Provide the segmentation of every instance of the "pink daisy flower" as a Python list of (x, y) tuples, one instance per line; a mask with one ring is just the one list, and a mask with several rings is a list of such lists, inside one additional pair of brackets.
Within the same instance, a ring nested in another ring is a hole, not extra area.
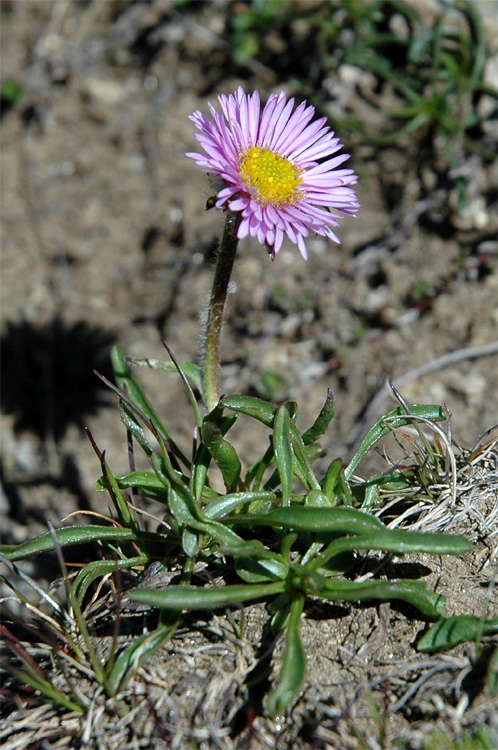
[(315, 109), (304, 102), (294, 109), (295, 99), (287, 99), (285, 93), (271, 94), (262, 112), (259, 91), (247, 96), (240, 86), (233, 95), (218, 97), (222, 115), (209, 103), (211, 119), (197, 109), (190, 117), (199, 131), (195, 136), (206, 153), (186, 153), (206, 172), (219, 176), (225, 185), (217, 194), (215, 205), (241, 214), (236, 235), (240, 239), (250, 235), (266, 246), (272, 258), (279, 252), (285, 234), (298, 247), (303, 258), (307, 258), (306, 238), (310, 231), (340, 242), (332, 227), (337, 227), (342, 214), (354, 215), (359, 206), (355, 192), (350, 186), (358, 181), (352, 169), (337, 169), (349, 158), (349, 154), (333, 155), (343, 147), (326, 124), (326, 117), (311, 122)]

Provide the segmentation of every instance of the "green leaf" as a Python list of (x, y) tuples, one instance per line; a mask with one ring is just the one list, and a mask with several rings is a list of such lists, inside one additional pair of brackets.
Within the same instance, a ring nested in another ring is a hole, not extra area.
[(295, 542), (298, 538), (298, 534), (295, 532), (291, 532), (293, 533), (286, 534), (282, 539), (280, 543), (280, 558), (284, 561), (286, 565), (290, 565), (291, 561), (291, 549)]
[(277, 408), (275, 405), (258, 398), (243, 396), (232, 396), (221, 399), (223, 406), (239, 413), (242, 413), (259, 421), (267, 427), (272, 427)]
[[(129, 529), (95, 525), (87, 526), (78, 526), (64, 527), (55, 531), (58, 543), (63, 547), (99, 541), (164, 541), (160, 534), (137, 531)], [(53, 551), (54, 547), (51, 533), (49, 532), (20, 545), (2, 545), (1, 552), (6, 558), (13, 561), (25, 558), (46, 551)]]
[(239, 545), (244, 543), (244, 540), (239, 536), (230, 528), (224, 524), (214, 521), (207, 521), (206, 519), (205, 526), (206, 533), (209, 533), (216, 541), (219, 545), (230, 547), (238, 547)]
[(465, 615), (459, 615), (442, 620), (431, 627), (428, 632), (424, 634), (417, 644), (417, 650), (428, 653), (450, 649), (462, 643), (470, 641), (479, 642), (483, 635), (489, 635), (498, 633), (498, 617), (487, 620), (477, 616)]
[(296, 596), (296, 591), (285, 591), (267, 604), (266, 608), (269, 614), (272, 615), (270, 626), (272, 635), (275, 636), (282, 632), (287, 626), (290, 614), (289, 609), (290, 604)]
[(106, 488), (112, 500), (121, 524), (134, 530), (138, 529), (128, 503), (120, 491), (119, 485), (114, 476), (111, 472), (105, 461), (105, 455), (103, 452), (100, 457), (101, 467)]
[(289, 435), (290, 429), (290, 419), (288, 410), (285, 406), (281, 406), (277, 410), (274, 422), (273, 444), (277, 469), (279, 474), (282, 487), (282, 503), (285, 507), (290, 505), (290, 497), (294, 475), (294, 455)]
[(335, 539), (326, 548), (313, 562), (314, 567), (319, 567), (336, 555), (343, 552), (357, 550), (374, 550), (390, 552), (398, 555), (413, 552), (423, 552), (435, 555), (449, 554), (454, 555), (459, 555), (472, 550), (472, 543), (463, 537), (449, 534), (425, 532), (418, 532), (384, 529), (361, 536)]
[(331, 390), (327, 388), (327, 394), (325, 402), (314, 424), (307, 430), (303, 433), (302, 437), (304, 445), (310, 445), (316, 442), (326, 431), (335, 414), (335, 404), (333, 395)]
[(308, 451), (313, 452), (315, 446), (309, 446), (307, 449), (299, 432), (295, 424), (291, 421), (290, 428), (290, 432), (295, 460), (295, 473), (308, 491), (315, 489), (320, 490), (322, 489), (311, 467), (310, 457)]
[(222, 473), (226, 488), (230, 492), (234, 492), (237, 487), (241, 471), (241, 464), (237, 454), (233, 446), (224, 438), (219, 425), (207, 418), (203, 424), (201, 430), (202, 439), (210, 454)]
[(111, 351), (111, 359), (117, 385), (122, 391), (126, 391), (130, 400), (135, 404), (151, 422), (167, 442), (172, 451), (186, 466), (190, 466), (190, 461), (186, 457), (173, 440), (164, 424), (158, 416), (148, 400), (140, 384), (134, 377), (128, 364), (125, 359), (124, 353), (119, 347), (114, 346)]
[[(144, 471), (135, 471), (126, 475), (114, 477), (120, 489), (124, 489), (137, 488), (146, 496), (164, 503), (167, 502), (168, 494), (168, 490), (163, 482), (154, 472)], [(107, 489), (104, 477), (100, 477), (96, 485), (98, 491), (106, 491)]]
[(285, 582), (280, 581), (275, 583), (248, 585), (233, 585), (214, 588), (202, 588), (194, 586), (170, 586), (164, 590), (143, 590), (129, 592), (130, 599), (139, 603), (158, 608), (175, 609), (202, 610), (229, 607), (242, 603), (277, 595), (283, 592), (285, 588)]
[(286, 630), (286, 643), (282, 666), (276, 685), (268, 697), (267, 707), (269, 713), (272, 718), (282, 715), (296, 696), (306, 674), (306, 657), (300, 635), (300, 622), (305, 600), (304, 596), (298, 596), (292, 601), (290, 614)]
[(131, 645), (122, 652), (116, 660), (107, 681), (109, 692), (113, 695), (126, 688), (127, 683), (139, 667), (143, 666), (148, 660), (154, 656), (157, 652), (173, 635), (177, 627), (177, 622), (173, 625), (166, 626), (161, 626), (151, 633), (147, 633), (134, 639)]
[(402, 471), (394, 470), (388, 473), (380, 473), (371, 477), (370, 479), (356, 486), (356, 490), (360, 492), (364, 492), (364, 497), (361, 507), (364, 510), (369, 511), (378, 501), (380, 490), (387, 491), (402, 491), (413, 486), (413, 482), (414, 472), (410, 469)]
[(330, 502), (327, 496), (321, 491), (315, 489), (308, 493), (305, 499), (305, 506), (308, 507), (327, 508), (334, 507)]
[(258, 501), (263, 501), (269, 504), (274, 504), (276, 500), (276, 493), (265, 491), (259, 491), (257, 492), (247, 492), (233, 493), (218, 497), (212, 500), (205, 506), (203, 511), (206, 518), (211, 519), (219, 519), (243, 505)]
[(336, 497), (341, 500), (345, 504), (343, 505), (352, 506), (353, 502), (353, 497), (349, 483), (346, 479), (344, 470), (341, 465), (340, 471), (337, 477), (337, 480), (335, 488)]
[(259, 583), (273, 581), (281, 581), (286, 578), (288, 571), (288, 567), (276, 560), (268, 559), (259, 559), (256, 557), (251, 557), (237, 556), (235, 562), (235, 568), (237, 573), (241, 579), (248, 583)]
[(161, 339), (162, 344), (166, 349), (175, 367), (183, 382), (185, 388), (187, 392), (191, 407), (192, 407), (198, 428), (200, 429), (202, 424), (202, 419), (195, 395), (180, 362), (177, 361), (172, 351), (164, 339)]
[[(192, 521), (202, 522), (202, 518), (200, 510), (191, 492), (184, 482), (185, 477), (181, 474), (173, 469), (171, 465), (165, 462), (165, 456), (155, 454), (150, 458), (151, 464), (157, 475), (160, 481), (164, 483), (165, 487), (169, 488), (168, 501), (169, 508), (177, 520), (183, 523), (189, 523), (193, 526)], [(197, 524), (194, 528), (204, 528)]]
[(323, 492), (328, 498), (332, 506), (337, 505), (338, 494), (336, 489), (338, 485), (339, 478), (343, 470), (342, 465), (342, 461), (340, 458), (336, 458), (329, 465), (323, 485)]
[[(252, 539), (247, 541), (239, 537), (239, 540), (237, 544), (232, 546), (226, 545), (220, 549), (221, 554), (225, 556), (241, 557), (249, 557), (251, 556), (261, 560), (266, 559), (281, 561), (281, 556), (270, 550), (258, 539)], [(287, 570), (286, 566), (282, 567)]]
[(194, 496), (198, 503), (201, 499), (206, 487), (206, 483), (208, 480), (208, 471), (211, 460), (209, 452), (204, 444), (201, 444), (195, 457), (194, 462), (191, 485)]
[(346, 505), (352, 506), (353, 502), (353, 496), (348, 482), (345, 476), (344, 470), (342, 467), (342, 460), (337, 458), (329, 465), (323, 486), (323, 490), (327, 496), (332, 500), (331, 504), (335, 505), (339, 499)]
[(119, 411), (121, 419), (126, 428), (136, 440), (143, 450), (148, 457), (152, 456), (153, 450), (147, 438), (144, 430), (138, 421), (128, 404), (121, 401), (119, 407)]
[(230, 556), (235, 558), (235, 565), (238, 575), (245, 581), (251, 583), (256, 583), (266, 581), (284, 580), (288, 573), (288, 566), (282, 561), (282, 557), (267, 549), (262, 542), (256, 539), (246, 542), (241, 539), (237, 545), (222, 545), (219, 552), (226, 557)]
[[(172, 373), (178, 373), (178, 368), (174, 362), (167, 361), (160, 359), (153, 358), (139, 359), (129, 356), (124, 359), (135, 366), (146, 367)], [(179, 361), (178, 364), (184, 374), (201, 393), (202, 390), (202, 369), (197, 365), (189, 362)]]
[(194, 506), (185, 493), (179, 493), (175, 490), (172, 487), (169, 494), (169, 508), (174, 517), (182, 524), (189, 525), (199, 529), (204, 529), (204, 524), (200, 522)]
[(407, 414), (405, 407), (399, 407), (391, 411), (375, 424), (367, 434), (345, 471), (346, 480), (350, 480), (360, 462), (373, 446), (384, 436), (390, 432), (392, 428), (398, 428), (411, 424), (418, 419), (426, 419), (432, 422), (444, 421), (447, 417), (445, 409), (441, 406), (437, 405), (415, 405), (408, 405), (411, 414)]
[(74, 583), (74, 592), (81, 604), (82, 600), (89, 587), (95, 579), (118, 570), (124, 570), (133, 567), (147, 564), (150, 558), (146, 555), (136, 557), (123, 559), (124, 560), (99, 560), (88, 563), (79, 573)]
[(373, 580), (359, 583), (342, 580), (333, 580), (327, 579), (324, 588), (313, 592), (313, 594), (331, 601), (359, 601), (372, 599), (379, 600), (385, 600), (398, 599), (406, 602), (414, 606), (423, 614), (434, 619), (439, 618), (444, 615), (445, 605), (445, 596), (435, 594), (427, 590), (423, 582), (410, 580), (383, 581)]
[(365, 512), (351, 508), (338, 507), (330, 508), (320, 508), (300, 506), (293, 506), (285, 508), (277, 508), (264, 515), (243, 515), (225, 518), (226, 522), (248, 525), (266, 525), (272, 527), (314, 532), (335, 532), (339, 534), (344, 534), (348, 533), (361, 535), (379, 533), (377, 532), (387, 530), (383, 523), (375, 517)]
[[(295, 416), (297, 408), (294, 402), (289, 402), (283, 406), (288, 410), (291, 419), (289, 429), (294, 455), (294, 470), (296, 475), (308, 490), (321, 488), (311, 468), (309, 457), (301, 436), (296, 426), (292, 420)], [(222, 400), (223, 406), (256, 419), (265, 425), (273, 428), (277, 409), (275, 405), (258, 398), (239, 396), (232, 396)], [(273, 484), (270, 480), (267, 488), (271, 488)]]
[(246, 482), (248, 486), (252, 486), (253, 491), (258, 491), (260, 487), (265, 472), (274, 461), (274, 457), (273, 446), (270, 444), (261, 459), (257, 460), (250, 468), (246, 476)]
[(182, 549), (186, 556), (193, 559), (199, 555), (202, 549), (203, 543), (203, 535), (201, 532), (192, 530), (185, 528), (182, 534)]

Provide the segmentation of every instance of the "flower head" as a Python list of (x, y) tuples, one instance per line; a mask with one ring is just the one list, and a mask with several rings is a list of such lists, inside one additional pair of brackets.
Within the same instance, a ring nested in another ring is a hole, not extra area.
[(241, 239), (250, 234), (267, 247), (272, 258), (279, 252), (285, 234), (298, 247), (303, 257), (307, 258), (306, 238), (310, 231), (340, 242), (332, 227), (337, 227), (341, 214), (355, 215), (359, 205), (354, 190), (349, 187), (358, 181), (352, 169), (338, 169), (350, 154), (333, 155), (343, 147), (322, 118), (312, 121), (315, 110), (305, 102), (296, 107), (293, 97), (288, 100), (284, 92), (272, 94), (261, 112), (259, 91), (247, 96), (240, 86), (232, 96), (218, 96), (222, 114), (209, 103), (211, 119), (197, 109), (190, 117), (198, 131), (195, 136), (206, 153), (186, 153), (205, 171), (220, 177), (224, 184), (217, 195), (215, 205), (241, 214), (236, 236)]

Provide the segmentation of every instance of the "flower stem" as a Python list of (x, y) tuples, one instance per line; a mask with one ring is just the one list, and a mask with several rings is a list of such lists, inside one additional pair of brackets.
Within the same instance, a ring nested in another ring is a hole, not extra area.
[(206, 406), (209, 412), (216, 406), (220, 398), (219, 371), (220, 349), (220, 341), (224, 310), (231, 273), (233, 268), (238, 241), (236, 234), (236, 230), (240, 215), (228, 211), (225, 227), (218, 251), (215, 274), (205, 321), (203, 363), (204, 395)]

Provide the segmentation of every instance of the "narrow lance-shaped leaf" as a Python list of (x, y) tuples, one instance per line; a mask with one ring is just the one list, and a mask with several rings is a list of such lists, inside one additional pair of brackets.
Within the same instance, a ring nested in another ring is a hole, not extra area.
[(121, 420), (126, 428), (141, 447), (146, 455), (150, 457), (153, 452), (153, 450), (146, 436), (143, 428), (139, 422), (137, 417), (126, 403), (120, 400), (119, 409)]
[(169, 509), (178, 522), (184, 525), (201, 530), (205, 529), (203, 522), (198, 519), (197, 514), (193, 512), (191, 504), (186, 501), (184, 495), (171, 488), (169, 495)]
[(290, 497), (294, 475), (294, 456), (289, 434), (290, 428), (290, 419), (288, 410), (285, 405), (278, 408), (275, 416), (274, 425), (273, 441), (276, 463), (282, 487), (282, 502), (283, 506), (290, 506)]
[(192, 472), (191, 485), (191, 489), (197, 502), (200, 502), (208, 479), (208, 472), (211, 461), (211, 456), (205, 445), (201, 444), (198, 449), (195, 457)]
[[(90, 525), (86, 526), (74, 526), (61, 528), (54, 532), (61, 547), (100, 541), (160, 541), (164, 539), (161, 535), (157, 534), (107, 526)], [(1, 547), (2, 554), (8, 559), (13, 561), (25, 558), (46, 551), (53, 551), (54, 547), (51, 533), (46, 533), (20, 545), (5, 545)]]
[(12, 666), (7, 664), (3, 667), (9, 674), (21, 683), (25, 684), (38, 691), (49, 699), (50, 702), (61, 705), (70, 711), (73, 711), (83, 716), (86, 712), (86, 708), (77, 704), (72, 701), (62, 692), (53, 687), (49, 679), (44, 680), (29, 672)]
[[(146, 496), (157, 500), (163, 503), (167, 501), (168, 490), (164, 483), (155, 473), (148, 471), (135, 471), (126, 475), (114, 477), (120, 489), (128, 489), (135, 488), (139, 490)], [(107, 489), (104, 477), (100, 477), (96, 486), (98, 491), (106, 491)]]
[[(164, 486), (169, 489), (168, 496), (168, 504), (172, 513), (179, 522), (192, 524), (192, 521), (202, 522), (200, 511), (190, 490), (182, 481), (182, 475), (175, 471), (167, 459), (167, 455), (163, 450), (163, 455), (154, 454), (150, 460), (159, 480), (163, 482)], [(195, 528), (204, 528), (201, 526), (195, 526)]]
[[(133, 375), (129, 366), (125, 359), (123, 351), (119, 347), (114, 346), (111, 351), (111, 359), (117, 385), (122, 390), (126, 387), (129, 399), (132, 403), (136, 404), (141, 411), (152, 423), (168, 443), (171, 449), (175, 454), (187, 467), (191, 463), (171, 437), (166, 427), (151, 405), (139, 383)], [(119, 394), (126, 403), (127, 399), (124, 394)], [(113, 384), (109, 384), (111, 388)]]
[(120, 560), (99, 560), (88, 563), (79, 573), (73, 585), (75, 594), (78, 598), (79, 602), (81, 603), (88, 589), (95, 579), (114, 572), (116, 569), (123, 570), (134, 567), (147, 564), (150, 558), (146, 555)]
[(313, 451), (312, 445), (307, 449), (299, 432), (295, 424), (291, 420), (290, 427), (290, 433), (295, 460), (296, 473), (308, 491), (315, 489), (320, 490), (322, 489), (311, 467), (311, 462), (308, 454), (308, 450)]
[(322, 566), (337, 554), (347, 551), (360, 550), (375, 550), (388, 552), (396, 554), (403, 554), (413, 552), (425, 552), (429, 554), (440, 555), (444, 554), (459, 555), (469, 551), (473, 544), (463, 537), (449, 534), (426, 532), (417, 532), (385, 529), (374, 534), (354, 537), (345, 537), (332, 541), (320, 555), (311, 563), (316, 569)]
[(258, 501), (266, 501), (270, 504), (275, 503), (276, 497), (276, 493), (265, 491), (259, 491), (257, 492), (247, 492), (233, 493), (215, 498), (206, 505), (203, 511), (206, 518), (211, 519), (220, 519), (241, 506)]
[(158, 608), (197, 610), (229, 607), (241, 603), (262, 599), (282, 593), (285, 588), (285, 581), (265, 584), (224, 586), (217, 588), (202, 588), (195, 586), (170, 586), (164, 590), (144, 590), (129, 592), (130, 599), (139, 603)]
[(202, 532), (186, 528), (182, 532), (182, 550), (188, 558), (194, 559), (199, 555), (202, 549), (204, 538)]
[(312, 594), (331, 601), (360, 601), (373, 599), (383, 601), (397, 599), (404, 601), (414, 606), (423, 614), (434, 619), (444, 616), (445, 608), (445, 597), (428, 591), (422, 582), (410, 580), (382, 581), (373, 580), (359, 583), (341, 580), (330, 580), (326, 580), (324, 589), (313, 590)]
[(206, 519), (205, 526), (206, 533), (209, 533), (214, 540), (222, 546), (235, 547), (246, 542), (239, 535), (228, 526), (223, 523)]
[(167, 627), (161, 626), (152, 633), (147, 633), (134, 639), (131, 646), (122, 651), (117, 659), (108, 678), (108, 691), (113, 695), (126, 688), (127, 683), (135, 671), (154, 655), (173, 635), (177, 627), (178, 623)]
[(323, 492), (333, 506), (337, 504), (338, 494), (336, 490), (339, 477), (342, 471), (342, 461), (340, 458), (336, 458), (329, 465), (323, 485)]
[(317, 441), (322, 435), (324, 435), (335, 413), (335, 404), (333, 395), (331, 390), (327, 388), (327, 394), (325, 402), (314, 424), (307, 430), (302, 435), (303, 442), (305, 446), (310, 445)]
[(447, 415), (443, 407), (436, 405), (411, 405), (407, 408), (411, 409), (408, 415), (404, 407), (399, 407), (391, 411), (375, 424), (369, 431), (355, 454), (351, 460), (345, 471), (345, 476), (348, 481), (351, 478), (360, 462), (373, 446), (377, 442), (384, 436), (390, 432), (392, 428), (399, 428), (413, 423), (414, 419), (419, 418), (427, 419), (433, 422), (444, 421)]
[(284, 580), (288, 572), (288, 567), (279, 561), (269, 559), (259, 558), (256, 556), (251, 557), (235, 556), (235, 568), (238, 576), (244, 581), (250, 584)]
[(133, 517), (132, 512), (126, 500), (122, 494), (115, 478), (106, 463), (104, 453), (102, 453), (100, 458), (101, 462), (101, 466), (106, 487), (115, 507), (120, 522), (135, 531), (138, 528)]
[[(137, 366), (150, 368), (172, 373), (178, 373), (177, 365), (173, 362), (155, 358), (149, 358), (141, 359), (130, 356), (126, 356), (125, 361)], [(184, 361), (179, 361), (178, 364), (185, 375), (199, 391), (202, 391), (202, 370), (198, 365)]]
[(262, 458), (255, 462), (248, 471), (246, 479), (248, 486), (252, 486), (253, 491), (259, 491), (264, 473), (274, 461), (274, 456), (273, 447), (270, 443)]
[(172, 351), (165, 340), (161, 338), (161, 342), (166, 349), (182, 380), (188, 395), (189, 401), (195, 416), (196, 422), (199, 430), (202, 424), (202, 419), (198, 405), (194, 394), (185, 372), (184, 372), (181, 364), (175, 357)]
[[(291, 418), (289, 430), (294, 453), (294, 471), (307, 490), (321, 489), (312, 469), (305, 445), (297, 428), (293, 421), (296, 411), (295, 402), (288, 402), (285, 406), (288, 410)], [(225, 407), (252, 417), (269, 427), (273, 427), (277, 410), (276, 406), (257, 398), (238, 396), (224, 398), (222, 402)], [(267, 489), (272, 489), (275, 485), (270, 481), (267, 485)]]
[(349, 506), (353, 506), (353, 498), (351, 489), (345, 475), (341, 458), (337, 458), (329, 465), (323, 485), (323, 491), (330, 500), (330, 505), (336, 505), (338, 500), (342, 500), (343, 504)]
[[(268, 427), (272, 427), (277, 408), (274, 404), (255, 397), (241, 396), (224, 397), (221, 402), (223, 406), (239, 413), (245, 414), (259, 421)], [(286, 403), (286, 407), (289, 411), (291, 419), (295, 419), (297, 412), (297, 406), (296, 402), (291, 401)]]
[(352, 506), (353, 504), (353, 497), (351, 489), (345, 475), (344, 471), (341, 466), (341, 469), (338, 475), (337, 480), (336, 488), (335, 489), (337, 497), (345, 504), (343, 505)]
[(223, 436), (219, 426), (213, 422), (207, 420), (203, 423), (201, 432), (202, 438), (210, 454), (222, 473), (226, 488), (230, 492), (234, 492), (237, 488), (239, 478), (241, 471), (241, 463), (234, 448)]
[(268, 427), (272, 427), (277, 407), (270, 403), (258, 398), (242, 396), (230, 396), (222, 399), (222, 404), (226, 407), (240, 413), (250, 416)]
[(493, 618), (489, 620), (484, 620), (480, 617), (468, 615), (459, 615), (448, 618), (437, 623), (430, 628), (419, 641), (417, 645), (417, 649), (422, 652), (431, 653), (438, 651), (451, 649), (459, 644), (470, 641), (479, 642), (482, 636), (494, 634), (498, 633), (498, 618)]
[(294, 529), (298, 531), (347, 533), (364, 535), (386, 530), (385, 525), (377, 518), (363, 511), (351, 508), (339, 507), (328, 508), (296, 506), (285, 508), (277, 508), (266, 514), (258, 515), (241, 514), (240, 516), (227, 517), (225, 522), (256, 526), (265, 525), (277, 528)]
[(270, 716), (274, 718), (284, 713), (296, 695), (304, 679), (306, 671), (306, 656), (302, 644), (300, 633), (300, 622), (305, 600), (305, 596), (296, 596), (291, 605), (290, 614), (286, 630), (286, 641), (283, 661), (277, 684), (268, 697), (267, 707)]
[(224, 555), (234, 557), (236, 570), (240, 578), (249, 583), (258, 583), (268, 581), (282, 580), (286, 578), (288, 573), (288, 565), (283, 561), (282, 556), (270, 551), (264, 547), (263, 543), (255, 539), (247, 542), (240, 540), (239, 544), (235, 546), (231, 545), (223, 545), (219, 551)]

